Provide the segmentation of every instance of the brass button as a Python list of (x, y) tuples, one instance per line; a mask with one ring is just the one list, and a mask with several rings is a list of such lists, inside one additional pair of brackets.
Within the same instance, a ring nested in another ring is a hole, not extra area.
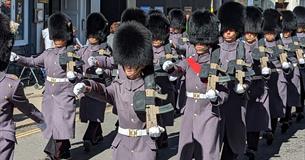
[(53, 97), (54, 97), (54, 94), (50, 95)]
[(8, 100), (8, 97), (6, 96), (5, 95), (4, 99)]
[(133, 106), (133, 104), (130, 105)]
[(12, 88), (12, 85), (10, 84), (8, 84), (9, 88)]
[(135, 121), (132, 117), (131, 122), (135, 122)]
[(131, 150), (132, 154), (134, 151), (135, 150)]
[(198, 116), (196, 115), (198, 114), (194, 114), (194, 117)]

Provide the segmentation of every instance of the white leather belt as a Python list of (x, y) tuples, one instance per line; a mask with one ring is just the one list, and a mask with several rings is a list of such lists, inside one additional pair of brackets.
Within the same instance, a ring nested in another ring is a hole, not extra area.
[(118, 129), (118, 133), (129, 137), (139, 137), (148, 135), (147, 130), (143, 129), (124, 129), (120, 127)]
[(96, 78), (94, 79), (100, 78), (99, 75), (91, 74), (86, 73), (85, 75), (84, 73), (84, 77), (91, 79), (93, 79)]
[(261, 76), (254, 76), (253, 75), (252, 80), (260, 80), (264, 78)]
[(47, 76), (46, 79), (48, 81), (52, 83), (59, 83), (68, 82), (70, 81), (66, 78), (55, 78)]
[(271, 69), (271, 72), (281, 72), (283, 70), (280, 69), (275, 68)]
[(201, 93), (190, 92), (186, 92), (186, 96), (190, 98), (197, 99), (206, 99), (206, 95)]

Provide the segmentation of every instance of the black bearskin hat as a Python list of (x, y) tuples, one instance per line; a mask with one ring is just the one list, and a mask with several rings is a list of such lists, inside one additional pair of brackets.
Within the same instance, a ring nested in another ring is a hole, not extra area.
[(60, 39), (60, 40), (73, 41), (73, 25), (71, 20), (69, 16), (63, 13), (59, 12), (51, 15), (48, 21), (49, 36), (51, 40)]
[(145, 27), (147, 24), (147, 17), (143, 10), (142, 10), (138, 8), (129, 8), (123, 11), (125, 12), (122, 13), (121, 20), (122, 24), (124, 22), (131, 21), (133, 20), (138, 22), (144, 25)]
[(14, 40), (13, 39), (13, 34), (11, 33), (10, 26), (10, 21), (8, 17), (3, 14), (0, 13), (0, 50), (0, 71), (4, 71), (7, 67), (9, 63), (10, 53), (11, 55), (11, 48), (12, 50)]
[(273, 9), (266, 9), (263, 13), (263, 28), (262, 26), (263, 32), (276, 32), (278, 35), (282, 30), (282, 17), (280, 13), (277, 10)]
[(186, 26), (186, 17), (184, 13), (181, 9), (172, 9), (169, 13), (169, 15), (170, 27), (175, 28), (182, 29), (184, 30)]
[(208, 11), (209, 10), (196, 10), (192, 15), (190, 19), (189, 26), (189, 39), (192, 44), (202, 43), (205, 44), (214, 44), (218, 42), (219, 32), (219, 22), (216, 16)]
[(233, 29), (241, 34), (243, 33), (244, 27), (244, 19), (245, 13), (244, 15), (245, 9), (245, 7), (241, 4), (237, 2), (227, 2), (220, 7), (218, 11), (218, 17), (220, 21), (221, 25), (221, 32), (223, 32), (228, 29)]
[(262, 17), (262, 13), (260, 9), (256, 7), (252, 6), (248, 6), (250, 7), (246, 7), (245, 18), (245, 25), (244, 32), (257, 33), (257, 34), (261, 33), (262, 21), (263, 21)]
[(114, 40), (113, 55), (115, 63), (122, 65), (135, 66), (145, 66), (152, 65), (153, 63), (152, 41), (152, 37), (151, 33), (146, 27), (139, 23), (135, 21), (130, 21), (128, 22), (122, 23), (115, 35)]
[(91, 13), (87, 18), (87, 25), (86, 23), (87, 32), (86, 36), (87, 38), (91, 35), (98, 38), (102, 41), (104, 41), (106, 37), (106, 30), (108, 23), (107, 19), (101, 13), (93, 12), (95, 13)]
[(153, 36), (153, 40), (160, 40), (165, 42), (167, 41), (169, 37), (170, 29), (169, 30), (170, 25), (168, 19), (162, 14), (151, 14), (148, 19), (148, 28), (151, 32)]
[(285, 31), (296, 31), (297, 27), (297, 21), (295, 16), (293, 12), (288, 10), (284, 10), (286, 11), (281, 11), (282, 17), (282, 30)]
[(302, 6), (298, 6), (294, 8), (293, 13), (295, 14), (297, 22), (297, 27), (305, 27), (305, 7)]

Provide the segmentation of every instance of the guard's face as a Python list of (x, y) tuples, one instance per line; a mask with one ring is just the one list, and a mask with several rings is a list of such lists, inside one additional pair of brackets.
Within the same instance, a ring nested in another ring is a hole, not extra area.
[(66, 46), (67, 41), (65, 40), (56, 39), (58, 40), (54, 40), (54, 44), (55, 48), (60, 48)]
[(196, 53), (200, 55), (201, 54), (207, 53), (208, 49), (209, 51), (209, 46), (207, 45), (198, 43), (198, 44), (195, 45), (195, 47)]
[(172, 28), (172, 26), (170, 29), (170, 33), (175, 34), (179, 34), (183, 31), (181, 29), (177, 28)]
[(297, 33), (304, 33), (305, 31), (305, 27), (298, 27), (297, 29)]
[(153, 40), (152, 43), (153, 47), (156, 47), (157, 48), (162, 46), (163, 45), (163, 41), (159, 40)]
[(254, 43), (257, 39), (257, 34), (249, 32), (247, 32), (247, 34), (246, 32), (244, 37), (246, 42), (250, 44)]
[(238, 33), (233, 29), (228, 29), (223, 32), (223, 37), (224, 41), (228, 42), (231, 43), (229, 42), (234, 42), (236, 40)]
[(290, 31), (283, 31), (283, 37), (286, 38), (291, 37), (292, 32)]
[(141, 66), (137, 67), (125, 65), (124, 64), (123, 68), (126, 75), (128, 79), (134, 80), (135, 79), (139, 77), (140, 77), (142, 70), (144, 67)]
[(89, 35), (88, 40), (89, 43), (95, 45), (93, 44), (98, 44), (99, 40), (96, 38), (92, 36), (90, 36)]
[(264, 36), (266, 40), (266, 41), (271, 42), (275, 41), (276, 35), (274, 32), (266, 32), (264, 35)]

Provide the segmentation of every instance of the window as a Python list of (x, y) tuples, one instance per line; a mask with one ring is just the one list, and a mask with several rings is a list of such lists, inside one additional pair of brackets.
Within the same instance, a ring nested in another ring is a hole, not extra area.
[(305, 0), (300, 0), (300, 4), (301, 6), (305, 6)]
[(1, 13), (3, 13), (8, 16), (11, 20), (19, 24), (19, 27), (15, 35), (15, 45), (17, 46), (24, 45), (28, 44), (28, 25), (29, 21), (28, 16), (29, 12), (28, 7), (29, 9), (29, 0), (0, 0)]

